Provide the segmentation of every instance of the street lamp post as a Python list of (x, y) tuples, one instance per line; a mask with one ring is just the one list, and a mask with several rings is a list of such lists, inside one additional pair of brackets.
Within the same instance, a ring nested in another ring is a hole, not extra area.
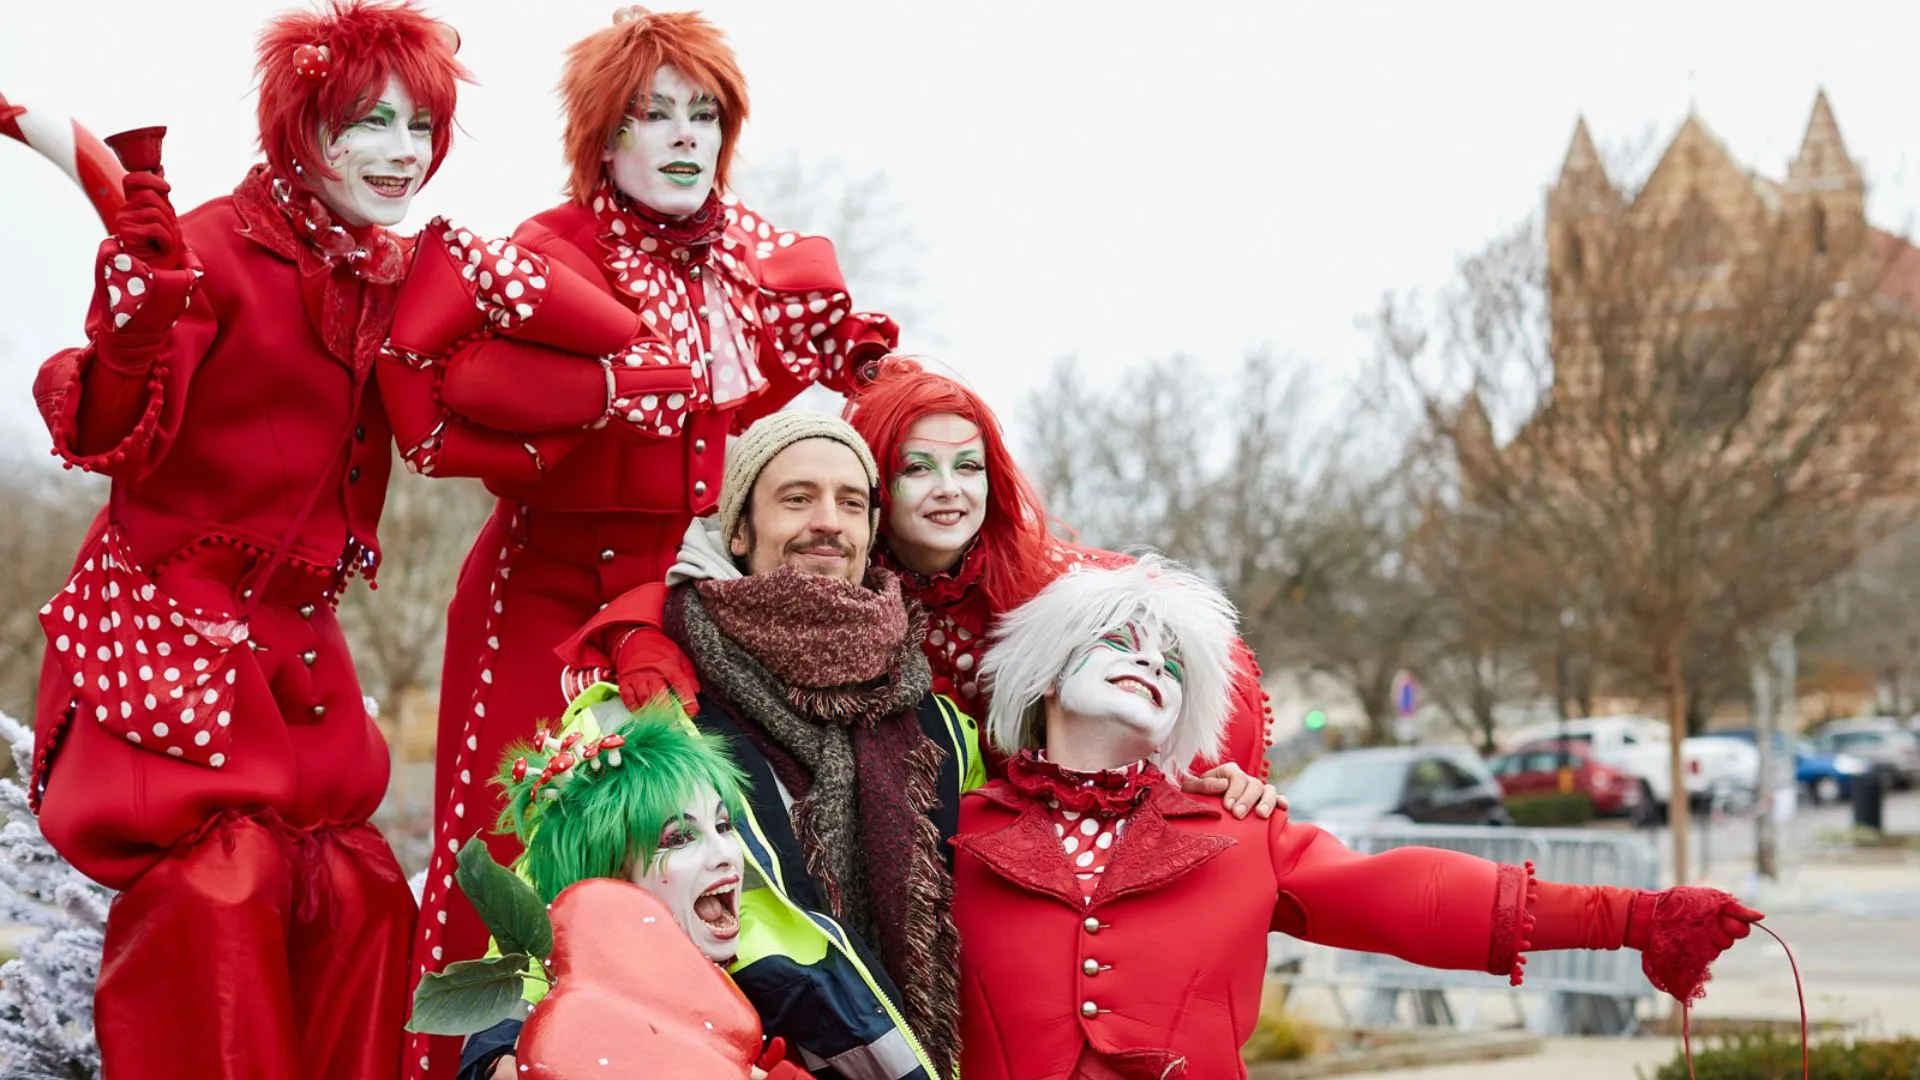
[(1573, 608), (1564, 608), (1559, 617), (1561, 630), (1556, 651), (1556, 702), (1558, 719), (1557, 748), (1558, 774), (1558, 789), (1561, 794), (1570, 794), (1573, 788), (1573, 778), (1567, 744), (1568, 694), (1568, 637), (1576, 618)]

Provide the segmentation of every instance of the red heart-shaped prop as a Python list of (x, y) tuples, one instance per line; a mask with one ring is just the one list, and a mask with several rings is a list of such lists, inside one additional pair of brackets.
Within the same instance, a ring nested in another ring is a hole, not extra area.
[(763, 1047), (759, 1017), (730, 979), (692, 944), (661, 902), (635, 884), (611, 879), (589, 879), (562, 891), (550, 908), (555, 944), (549, 961), (554, 988), (530, 1013), (515, 1050), (525, 1076), (539, 1080), (744, 1080)]

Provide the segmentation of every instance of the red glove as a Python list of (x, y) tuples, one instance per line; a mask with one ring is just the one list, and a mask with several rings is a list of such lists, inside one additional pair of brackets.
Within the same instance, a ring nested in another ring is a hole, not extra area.
[(688, 715), (697, 714), (700, 683), (688, 658), (662, 630), (654, 626), (642, 625), (626, 632), (616, 643), (613, 660), (623, 703), (630, 709), (637, 709), (663, 692), (670, 692)]
[(1703, 997), (1711, 962), (1735, 943), (1751, 934), (1752, 924), (1764, 918), (1760, 912), (1747, 908), (1725, 891), (1699, 887), (1678, 887), (1655, 893), (1643, 892), (1635, 899), (1625, 935), (1625, 945), (1641, 950), (1643, 971), (1656, 989), (1670, 994), (1684, 1003)]
[(798, 1065), (785, 1059), (786, 1046), (784, 1038), (776, 1036), (769, 1041), (760, 1059), (755, 1062), (755, 1067), (764, 1071), (768, 1080), (813, 1080), (812, 1076)]
[(1686, 1002), (1702, 997), (1710, 963), (1736, 941), (1751, 934), (1751, 924), (1764, 917), (1720, 890), (1696, 887), (1680, 887), (1658, 892), (1606, 886), (1576, 886), (1540, 881), (1529, 909), (1535, 921), (1526, 944), (1535, 950), (1633, 948), (1642, 952), (1642, 968), (1655, 988)]
[(175, 212), (168, 198), (170, 183), (152, 172), (130, 172), (122, 184), (128, 199), (115, 216), (112, 231), (127, 253), (145, 262), (155, 270), (179, 270), (185, 268), (187, 247)]

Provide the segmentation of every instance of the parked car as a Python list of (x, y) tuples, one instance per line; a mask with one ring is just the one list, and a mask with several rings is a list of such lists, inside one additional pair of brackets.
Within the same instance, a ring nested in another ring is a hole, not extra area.
[[(1853, 779), (1871, 768), (1865, 760), (1846, 752), (1824, 753), (1809, 739), (1798, 737), (1789, 740), (1785, 734), (1775, 731), (1773, 743), (1775, 754), (1785, 754), (1790, 747), (1793, 755), (1795, 784), (1807, 791), (1815, 805), (1839, 801), (1850, 797)], [(1757, 745), (1756, 733), (1749, 728), (1710, 732), (1704, 737), (1735, 739), (1750, 745)]]
[(1462, 747), (1378, 747), (1331, 753), (1313, 760), (1286, 788), (1292, 818), (1329, 826), (1360, 825), (1380, 820), (1453, 825), (1511, 825), (1500, 786), (1478, 757)]
[(1844, 753), (1860, 759), (1895, 787), (1910, 788), (1920, 781), (1920, 738), (1889, 717), (1838, 721), (1823, 726), (1815, 735), (1815, 745), (1828, 754)]
[[(1671, 797), (1670, 730), (1666, 722), (1638, 716), (1584, 717), (1531, 726), (1512, 734), (1513, 745), (1556, 740), (1562, 737), (1589, 745), (1596, 760), (1635, 776), (1643, 784), (1643, 796), (1658, 815), (1664, 817)], [(1715, 799), (1736, 809), (1750, 807), (1758, 787), (1758, 753), (1754, 747), (1723, 739), (1687, 738), (1681, 744), (1686, 793), (1692, 803), (1702, 806)]]
[(1487, 764), (1508, 797), (1559, 794), (1560, 790), (1560, 770), (1564, 764), (1572, 773), (1573, 791), (1587, 796), (1592, 800), (1595, 814), (1604, 817), (1634, 814), (1645, 806), (1642, 786), (1635, 776), (1596, 760), (1587, 744), (1573, 740), (1562, 743), (1533, 743), (1490, 759)]

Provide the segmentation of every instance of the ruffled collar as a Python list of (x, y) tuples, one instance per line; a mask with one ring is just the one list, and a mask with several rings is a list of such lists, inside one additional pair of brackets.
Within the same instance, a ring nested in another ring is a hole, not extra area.
[(607, 253), (608, 265), (617, 271), (627, 270), (637, 252), (652, 255), (660, 254), (679, 262), (697, 261), (705, 257), (706, 249), (719, 240), (727, 227), (727, 211), (717, 190), (711, 192), (699, 210), (684, 219), (668, 219), (628, 196), (604, 179), (588, 202), (599, 224), (597, 238)]
[(278, 254), (295, 262), (305, 275), (340, 269), (374, 284), (389, 284), (399, 280), (406, 267), (405, 253), (391, 233), (377, 226), (351, 230), (336, 223), (324, 203), (311, 191), (274, 174), (266, 164), (255, 165), (234, 192), (235, 204), (253, 238)]
[(1011, 786), (1033, 798), (1044, 800), (1063, 809), (1106, 817), (1125, 816), (1165, 778), (1162, 772), (1150, 762), (1142, 760), (1118, 768), (1088, 772), (1066, 769), (1047, 759), (1043, 750), (1025, 750), (1008, 761), (1006, 779)]
[(932, 574), (921, 574), (905, 567), (883, 538), (875, 553), (874, 560), (892, 571), (900, 579), (902, 590), (930, 610), (948, 606), (964, 598), (982, 578), (986, 563), (986, 549), (976, 536), (956, 564), (948, 570)]

